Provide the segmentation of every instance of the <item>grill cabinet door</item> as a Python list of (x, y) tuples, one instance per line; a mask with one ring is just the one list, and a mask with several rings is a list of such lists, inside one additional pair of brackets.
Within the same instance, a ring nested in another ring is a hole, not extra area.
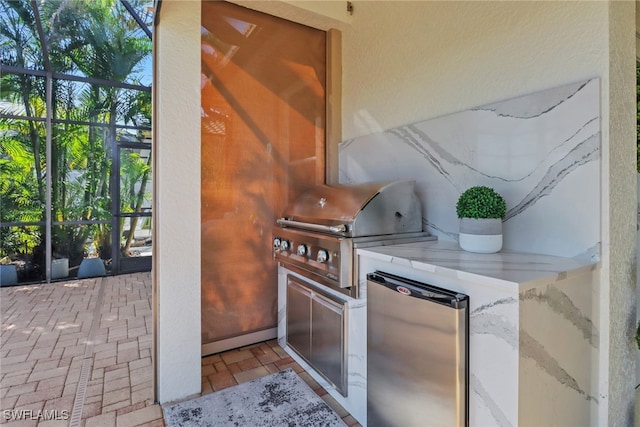
[(343, 395), (347, 394), (345, 377), (344, 346), (344, 305), (316, 293), (312, 300), (312, 313), (311, 364), (327, 378)]
[(287, 345), (305, 360), (310, 366), (327, 380), (343, 395), (347, 397), (347, 371), (345, 334), (346, 336), (347, 310), (346, 301), (328, 294), (312, 284), (308, 284), (289, 275), (287, 279), (286, 338)]
[(308, 361), (311, 360), (311, 308), (312, 294), (310, 290), (289, 279), (287, 281), (287, 307), (286, 336), (287, 344)]

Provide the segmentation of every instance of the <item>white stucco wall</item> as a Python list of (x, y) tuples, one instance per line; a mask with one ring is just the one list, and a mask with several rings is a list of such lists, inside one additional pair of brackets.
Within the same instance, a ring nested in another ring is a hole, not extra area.
[(154, 45), (155, 74), (154, 91), (154, 256), (153, 274), (154, 278), (156, 397), (161, 404), (199, 393), (201, 386), (200, 247), (200, 2), (172, 0), (163, 2), (160, 17), (161, 23), (156, 27)]
[(608, 123), (608, 174), (608, 186), (604, 187), (603, 200), (608, 200), (608, 270), (608, 280), (602, 283), (603, 302), (608, 300), (609, 312), (609, 363), (608, 368), (609, 402), (608, 425), (632, 425), (634, 413), (635, 359), (636, 346), (635, 342), (636, 298), (636, 272), (637, 268), (635, 255), (636, 245), (634, 233), (637, 222), (637, 180), (635, 176), (636, 166), (636, 116), (635, 65), (636, 61), (635, 42), (635, 2), (626, 1), (618, 2), (609, 3), (609, 47), (608, 116), (603, 115), (603, 123)]
[[(601, 380), (599, 425), (626, 425), (633, 395), (633, 364), (629, 346), (630, 312), (634, 303), (633, 275), (635, 270), (632, 238), (635, 232), (635, 169), (632, 164), (635, 107), (623, 96), (634, 88), (626, 57), (635, 47), (634, 1), (558, 2), (354, 1), (353, 16), (335, 5), (342, 2), (255, 2), (238, 0), (233, 2), (321, 29), (340, 28), (342, 34), (342, 136), (346, 139), (593, 77), (601, 78), (602, 114), (602, 218), (601, 321)], [(156, 271), (159, 300), (158, 358), (159, 386), (177, 383), (182, 394), (196, 388), (195, 370), (200, 368), (189, 365), (200, 348), (199, 267), (199, 235), (199, 123), (199, 49), (200, 9), (198, 1), (165, 0), (161, 9), (158, 43), (156, 170)], [(189, 362), (177, 357), (177, 348), (188, 354)], [(169, 371), (180, 366), (181, 382)], [(190, 236), (188, 246), (175, 245), (175, 241), (184, 241), (184, 236)], [(179, 320), (177, 324), (163, 326), (163, 319)]]
[(258, 11), (316, 28), (323, 30), (328, 30), (332, 28), (344, 29), (351, 21), (351, 14), (346, 11), (347, 1), (338, 0), (293, 0), (289, 1), (257, 0), (229, 0), (229, 2)]
[(355, 1), (351, 29), (343, 31), (343, 138), (348, 139), (382, 129), (386, 129), (557, 86), (598, 76), (606, 77), (608, 70), (608, 27), (606, 2), (509, 2)]
[(633, 63), (635, 44), (634, 2), (382, 2), (356, 1), (349, 28), (343, 30), (343, 138), (348, 139), (493, 102), (593, 77), (601, 77), (602, 157), (602, 259), (600, 282), (600, 351), (600, 409), (596, 425), (630, 425), (633, 402), (634, 355), (631, 341), (635, 308), (635, 278), (634, 242), (636, 194), (633, 162), (635, 149), (633, 142), (635, 106), (630, 104), (628, 97), (633, 97)]

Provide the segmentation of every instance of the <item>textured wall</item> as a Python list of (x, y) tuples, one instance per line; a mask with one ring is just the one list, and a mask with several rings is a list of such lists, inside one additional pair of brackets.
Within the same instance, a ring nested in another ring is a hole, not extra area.
[(451, 113), (576, 81), (607, 74), (607, 2), (535, 2), (381, 1), (355, 1), (351, 25), (343, 33), (343, 140)]
[(247, 0), (230, 0), (230, 2), (238, 5), (269, 14), (311, 27), (324, 30), (328, 30), (332, 28), (342, 29), (347, 28), (351, 20), (351, 16), (346, 9), (346, 1), (306, 0), (283, 1)]
[(200, 3), (192, 1), (165, 1), (162, 6), (159, 25), (155, 31), (154, 130), (154, 228), (155, 326), (156, 354), (155, 361), (157, 374), (156, 395), (161, 404), (201, 392), (200, 289)]
[(610, 69), (608, 90), (609, 116), (607, 121), (605, 116), (603, 122), (608, 123), (609, 137), (609, 154), (608, 177), (608, 198), (609, 259), (608, 293), (610, 310), (609, 327), (609, 414), (607, 426), (627, 426), (633, 424), (633, 411), (635, 376), (634, 362), (636, 349), (634, 340), (636, 312), (635, 290), (636, 284), (635, 244), (637, 197), (636, 166), (636, 147), (633, 143), (636, 134), (635, 121), (635, 94), (633, 90), (635, 79), (635, 54), (634, 33), (635, 23), (634, 2), (610, 2), (609, 7), (610, 44), (609, 59)]

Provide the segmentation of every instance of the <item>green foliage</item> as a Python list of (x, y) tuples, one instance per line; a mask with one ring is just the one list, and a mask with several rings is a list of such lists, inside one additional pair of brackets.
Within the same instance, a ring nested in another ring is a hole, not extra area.
[[(0, 78), (0, 187), (0, 222), (40, 222), (44, 225), (47, 175), (51, 177), (52, 218), (54, 222), (110, 220), (112, 216), (112, 180), (113, 158), (117, 151), (117, 130), (121, 127), (148, 127), (151, 123), (151, 94), (145, 91), (52, 78), (52, 110), (46, 110), (44, 77), (3, 72)], [(18, 68), (45, 69), (32, 6), (38, 5), (47, 43), (52, 70), (56, 73), (79, 75), (110, 81), (137, 84), (141, 81), (144, 61), (150, 58), (152, 44), (119, 0), (80, 0), (32, 2), (25, 0), (0, 2), (0, 62)], [(104, 255), (110, 256), (111, 224), (90, 224), (86, 225), (53, 225), (50, 237), (54, 253), (72, 258), (82, 256), (88, 242), (93, 242)], [(0, 227), (0, 255), (32, 254), (43, 251), (46, 240), (43, 226)], [(125, 158), (119, 181), (130, 188), (144, 188), (150, 174), (149, 159)], [(52, 117), (51, 157), (47, 158), (45, 120), (29, 120), (28, 117), (43, 118)], [(146, 3), (139, 0), (130, 0), (131, 5), (141, 11)], [(132, 196), (134, 200), (128, 203), (129, 211), (135, 211), (137, 198)], [(139, 130), (137, 141), (143, 141), (148, 131)], [(150, 16), (141, 16), (148, 21)]]
[(37, 164), (30, 142), (32, 137), (44, 138), (44, 131), (41, 123), (30, 125), (25, 121), (1, 118), (0, 123), (0, 221), (5, 222), (35, 222), (43, 219), (45, 199), (39, 196), (44, 195), (43, 188), (43, 182), (38, 180), (38, 171), (42, 171), (44, 164), (44, 159), (40, 158)]
[(458, 218), (473, 218), (477, 219), (484, 218), (504, 218), (506, 211), (506, 204), (503, 198), (491, 188), (484, 186), (476, 186), (468, 189), (460, 196), (456, 205), (456, 211)]
[(0, 258), (6, 256), (12, 257), (16, 254), (31, 254), (37, 246), (42, 243), (42, 232), (41, 227), (35, 226), (23, 226), (19, 227), (4, 227), (0, 228), (0, 242), (3, 242), (0, 246)]

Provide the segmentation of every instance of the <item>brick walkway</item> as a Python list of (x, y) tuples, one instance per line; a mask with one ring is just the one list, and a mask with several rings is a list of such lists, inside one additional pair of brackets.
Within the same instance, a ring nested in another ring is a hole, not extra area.
[[(10, 426), (80, 426), (91, 427), (164, 426), (160, 405), (153, 404), (151, 350), (152, 341), (151, 280), (149, 272), (50, 284), (0, 288), (0, 310), (2, 321), (0, 337), (0, 423)], [(340, 415), (348, 426), (360, 426), (345, 410), (272, 340), (202, 358), (202, 395), (210, 393), (291, 367)]]
[(151, 351), (152, 340), (151, 293), (150, 273), (133, 274), (60, 283), (0, 288), (0, 308), (2, 319), (0, 353), (0, 422), (12, 426), (164, 426), (160, 405), (153, 405)]

